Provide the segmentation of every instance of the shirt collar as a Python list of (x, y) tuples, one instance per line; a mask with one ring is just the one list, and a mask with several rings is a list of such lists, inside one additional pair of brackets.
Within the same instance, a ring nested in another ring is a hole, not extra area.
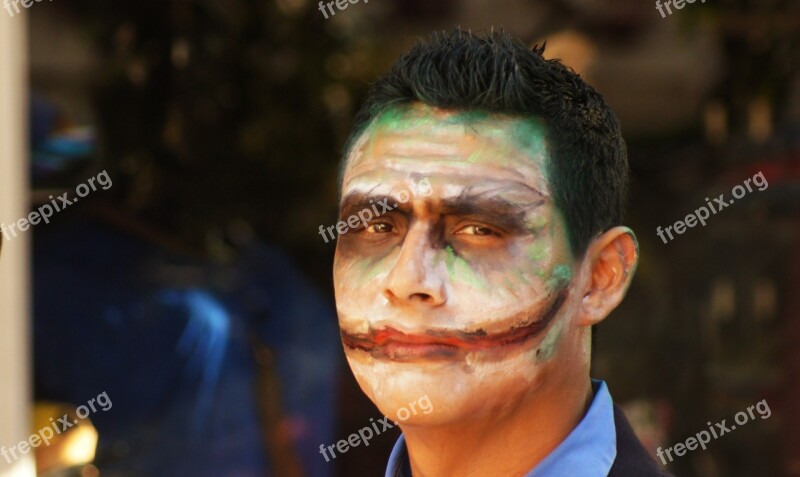
[[(606, 477), (616, 457), (616, 432), (613, 413), (613, 402), (605, 381), (592, 380), (594, 395), (588, 411), (576, 428), (571, 431), (567, 438), (531, 471), (524, 477), (567, 477), (577, 475), (589, 477)], [(411, 477), (410, 466), (404, 436), (401, 435), (394, 447), (390, 456), (385, 477)]]
[(401, 434), (394, 446), (390, 455), (385, 477), (411, 477), (410, 463), (407, 452), (404, 435)]
[(613, 402), (605, 382), (593, 380), (594, 397), (587, 413), (575, 429), (568, 435), (566, 439), (530, 472), (524, 477), (567, 477), (577, 475), (589, 477), (606, 477), (610, 470), (616, 457), (616, 431), (613, 412)]

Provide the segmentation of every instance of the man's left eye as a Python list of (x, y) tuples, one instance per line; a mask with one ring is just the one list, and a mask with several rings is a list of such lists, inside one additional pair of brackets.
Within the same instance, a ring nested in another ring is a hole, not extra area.
[(492, 229), (488, 227), (479, 225), (469, 225), (462, 228), (457, 231), (455, 235), (462, 235), (485, 236), (495, 236), (500, 235)]

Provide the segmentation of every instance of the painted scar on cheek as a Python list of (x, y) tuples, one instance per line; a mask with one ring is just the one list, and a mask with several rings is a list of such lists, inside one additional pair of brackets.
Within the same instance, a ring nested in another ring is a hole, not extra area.
[(553, 296), (548, 306), (538, 317), (531, 319), (529, 311), (523, 312), (508, 320), (523, 323), (508, 330), (491, 334), (482, 329), (471, 331), (445, 330), (428, 330), (419, 334), (408, 334), (389, 327), (358, 334), (341, 330), (342, 341), (346, 348), (367, 352), (374, 358), (394, 361), (409, 362), (424, 360), (464, 360), (472, 352), (490, 352), (498, 353), (494, 357), (500, 359), (508, 353), (513, 347), (522, 345), (539, 336), (546, 330), (564, 304), (568, 293), (566, 289)]
[(564, 325), (564, 320), (558, 320), (550, 329), (535, 352), (535, 358), (537, 362), (547, 361), (552, 357), (557, 347), (561, 340), (562, 335), (561, 331)]

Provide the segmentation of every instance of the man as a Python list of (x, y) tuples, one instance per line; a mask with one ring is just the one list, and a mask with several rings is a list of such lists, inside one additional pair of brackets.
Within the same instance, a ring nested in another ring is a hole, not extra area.
[[(614, 407), (605, 382), (589, 380), (592, 326), (602, 321), (623, 299), (637, 265), (638, 252), (635, 234), (621, 223), (628, 173), (625, 145), (616, 119), (599, 94), (558, 61), (542, 59), (543, 47), (531, 50), (502, 31), (479, 36), (458, 30), (413, 47), (371, 89), (348, 142), (342, 166), (340, 216), (346, 218), (380, 203), (381, 213), (366, 226), (339, 237), (334, 264), (334, 282), (340, 328), (348, 362), (362, 389), (386, 416), (398, 416), (403, 433), (390, 458), (386, 476), (581, 476), (663, 476), (639, 443), (620, 411)], [(434, 411), (409, 414), (408, 405), (427, 395)], [(423, 179), (431, 186), (428, 194), (414, 194), (413, 187)], [(400, 205), (400, 195), (413, 198)]]

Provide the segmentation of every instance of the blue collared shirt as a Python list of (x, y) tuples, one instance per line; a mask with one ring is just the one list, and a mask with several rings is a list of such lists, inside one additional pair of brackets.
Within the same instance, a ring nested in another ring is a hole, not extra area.
[[(606, 477), (616, 457), (616, 430), (614, 422), (613, 401), (604, 381), (592, 380), (594, 395), (592, 402), (586, 414), (579, 424), (573, 429), (564, 441), (533, 469), (524, 477), (572, 477), (578, 475), (582, 477)], [(385, 477), (411, 477), (411, 470), (404, 438), (401, 434), (394, 447), (390, 457)]]

